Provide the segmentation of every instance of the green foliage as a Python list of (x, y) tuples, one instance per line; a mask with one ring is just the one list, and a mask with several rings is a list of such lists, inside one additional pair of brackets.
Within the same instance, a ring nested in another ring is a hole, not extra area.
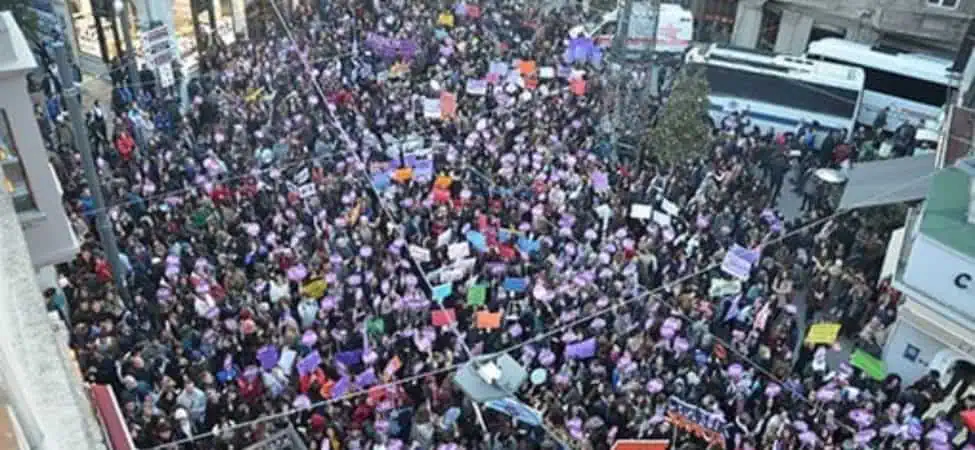
[(695, 158), (708, 151), (712, 129), (707, 120), (709, 103), (708, 97), (709, 87), (707, 79), (699, 69), (685, 66), (675, 81), (674, 87), (655, 124), (650, 130), (646, 143), (654, 157), (663, 162), (670, 162)]
[(37, 38), (38, 22), (37, 15), (31, 7), (33, 3), (29, 0), (0, 0), (0, 11), (4, 10), (8, 10), (12, 12), (18, 24), (28, 40), (32, 40), (36, 42)]

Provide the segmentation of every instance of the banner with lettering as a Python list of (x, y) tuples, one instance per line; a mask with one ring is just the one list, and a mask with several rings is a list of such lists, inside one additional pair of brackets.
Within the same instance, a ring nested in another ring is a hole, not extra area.
[(712, 445), (724, 448), (724, 431), (727, 426), (727, 420), (719, 414), (709, 411), (683, 401), (674, 397), (670, 397), (668, 406), (667, 419), (674, 426), (683, 431), (691, 433)]

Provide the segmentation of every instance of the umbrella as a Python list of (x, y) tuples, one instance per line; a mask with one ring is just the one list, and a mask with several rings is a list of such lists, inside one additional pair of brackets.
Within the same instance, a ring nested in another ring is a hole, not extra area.
[(845, 175), (838, 171), (833, 169), (823, 168), (819, 168), (814, 173), (817, 178), (827, 183), (833, 184), (837, 184), (845, 182), (847, 178)]

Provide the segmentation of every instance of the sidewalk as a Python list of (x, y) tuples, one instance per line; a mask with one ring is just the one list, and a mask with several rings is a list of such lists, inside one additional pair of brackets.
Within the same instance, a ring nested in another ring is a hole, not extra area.
[(112, 90), (112, 86), (110, 82), (100, 78), (95, 78), (93, 75), (87, 74), (81, 87), (82, 93), (82, 109), (86, 112), (91, 108), (95, 100), (99, 101), (105, 111), (111, 111)]

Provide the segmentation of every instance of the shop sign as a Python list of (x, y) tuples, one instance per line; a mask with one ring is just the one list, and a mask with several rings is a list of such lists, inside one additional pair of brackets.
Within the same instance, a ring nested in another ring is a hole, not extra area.
[[(975, 261), (958, 252), (952, 251), (940, 243), (920, 234), (914, 242), (902, 275), (899, 281), (911, 289), (925, 293), (927, 297), (953, 310), (966, 315), (970, 318), (975, 318), (975, 305), (972, 301), (975, 296)], [(943, 270), (947, 267), (953, 269)]]
[(959, 273), (954, 279), (954, 285), (960, 289), (969, 289), (970, 286), (973, 279), (972, 275), (967, 273)]
[(161, 67), (165, 65), (169, 65), (174, 59), (174, 54), (168, 29), (164, 24), (142, 33), (142, 44), (143, 52), (149, 65), (153, 67)]

